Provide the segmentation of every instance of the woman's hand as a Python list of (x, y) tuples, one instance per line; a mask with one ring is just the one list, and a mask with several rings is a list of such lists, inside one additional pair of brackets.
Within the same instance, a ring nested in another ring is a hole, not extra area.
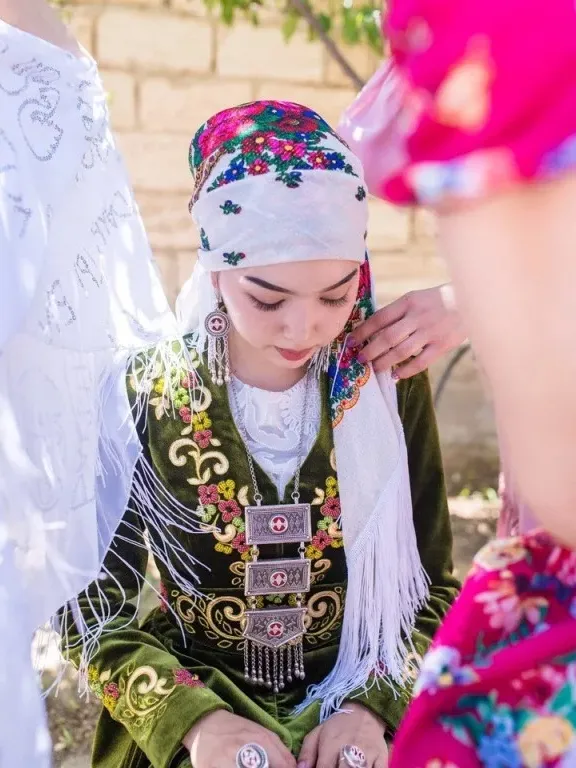
[(245, 744), (256, 743), (265, 750), (268, 756), (270, 768), (296, 768), (296, 761), (277, 735), (256, 723), (223, 710), (218, 710), (207, 715), (200, 720), (183, 739), (183, 743), (190, 753), (192, 768), (235, 768), (237, 753)]
[(341, 748), (347, 745), (353, 745), (362, 750), (366, 756), (368, 768), (388, 768), (388, 749), (384, 738), (385, 724), (369, 710), (360, 704), (347, 702), (343, 706), (344, 712), (335, 714), (309, 734), (304, 741), (298, 761), (298, 768), (345, 768), (341, 759)]
[(378, 311), (364, 323), (354, 330), (353, 336), (348, 343), (357, 347), (368, 342), (361, 352), (361, 359), (372, 363), (377, 371), (384, 371), (396, 366), (393, 374), (395, 379), (406, 379), (426, 369), (440, 356), (462, 344), (466, 338), (455, 303), (452, 286), (448, 284), (442, 286), (411, 292)]

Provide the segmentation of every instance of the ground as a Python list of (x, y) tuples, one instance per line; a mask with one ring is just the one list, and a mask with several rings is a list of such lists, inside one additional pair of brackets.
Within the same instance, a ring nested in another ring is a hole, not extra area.
[[(48, 712), (54, 747), (54, 768), (89, 768), (91, 736), (101, 705), (93, 699), (78, 699), (76, 682), (72, 674), (68, 674), (60, 688), (58, 696), (50, 696), (47, 701)], [(452, 499), (450, 503), (454, 542), (455, 568), (460, 579), (464, 577), (476, 552), (494, 533), (497, 510), (496, 504), (476, 499), (458, 499)]]

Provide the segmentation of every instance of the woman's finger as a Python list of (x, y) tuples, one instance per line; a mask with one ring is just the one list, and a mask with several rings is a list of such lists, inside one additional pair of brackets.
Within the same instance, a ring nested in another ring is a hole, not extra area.
[(413, 334), (418, 331), (423, 332), (417, 326), (415, 316), (407, 316), (375, 335), (366, 346), (361, 350), (360, 359), (367, 361), (372, 361), (396, 347)]
[(399, 380), (407, 379), (428, 369), (436, 360), (442, 356), (443, 352), (435, 345), (430, 345), (421, 352), (411, 359), (395, 368), (393, 376)]
[(385, 353), (376, 358), (373, 362), (374, 367), (376, 371), (385, 371), (389, 370), (393, 367), (407, 362), (410, 358), (419, 354), (426, 345), (426, 340), (421, 332), (415, 332), (410, 336), (399, 344)]
[(408, 309), (409, 303), (407, 296), (403, 296), (389, 305), (376, 311), (372, 316), (354, 330), (350, 343), (355, 346), (359, 346), (364, 343), (373, 336), (404, 317)]
[(340, 760), (340, 749), (339, 742), (333, 739), (329, 740), (326, 739), (321, 741), (316, 765), (312, 768), (343, 768), (343, 764)]
[(321, 726), (319, 726), (309, 733), (304, 740), (298, 759), (297, 768), (316, 768), (318, 756), (318, 751), (321, 728)]
[(270, 732), (268, 737), (265, 741), (261, 742), (267, 753), (270, 765), (270, 768), (296, 768), (296, 760), (288, 749), (277, 735)]

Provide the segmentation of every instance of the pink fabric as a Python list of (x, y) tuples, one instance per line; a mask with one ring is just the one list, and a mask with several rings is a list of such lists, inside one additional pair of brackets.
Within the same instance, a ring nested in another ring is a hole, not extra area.
[(505, 471), (500, 474), (499, 483), (499, 494), (501, 501), (501, 507), (497, 530), (497, 536), (501, 538), (518, 535), (526, 532), (534, 528), (536, 523), (528, 505), (520, 499)]
[(432, 649), (425, 658), (416, 689), (417, 695), (397, 735), (390, 768), (511, 768), (559, 766), (576, 745), (576, 553), (558, 546), (544, 532), (536, 531), (521, 537), (493, 542), (478, 554), (473, 570), (461, 594), (436, 637)]
[(345, 117), (340, 130), (368, 169), (378, 169), (379, 177), (370, 179), (371, 192), (400, 204), (420, 203), (435, 205), (482, 196), (511, 183), (536, 178), (550, 178), (576, 165), (576, 13), (574, 0), (485, 0), (396, 0), (391, 3), (383, 31), (391, 46), (394, 71), (388, 66), (379, 71)]

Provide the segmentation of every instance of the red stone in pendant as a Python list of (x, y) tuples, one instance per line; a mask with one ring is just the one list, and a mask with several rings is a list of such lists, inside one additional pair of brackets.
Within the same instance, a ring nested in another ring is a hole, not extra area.
[(281, 622), (276, 620), (269, 623), (267, 629), (267, 633), (270, 638), (281, 638), (284, 633), (284, 624)]
[(277, 570), (271, 574), (270, 581), (271, 586), (275, 588), (282, 588), (287, 584), (288, 578), (286, 571), (282, 570)]
[(286, 532), (288, 528), (288, 521), (285, 515), (276, 515), (270, 519), (270, 529), (273, 533), (278, 534), (282, 534)]

